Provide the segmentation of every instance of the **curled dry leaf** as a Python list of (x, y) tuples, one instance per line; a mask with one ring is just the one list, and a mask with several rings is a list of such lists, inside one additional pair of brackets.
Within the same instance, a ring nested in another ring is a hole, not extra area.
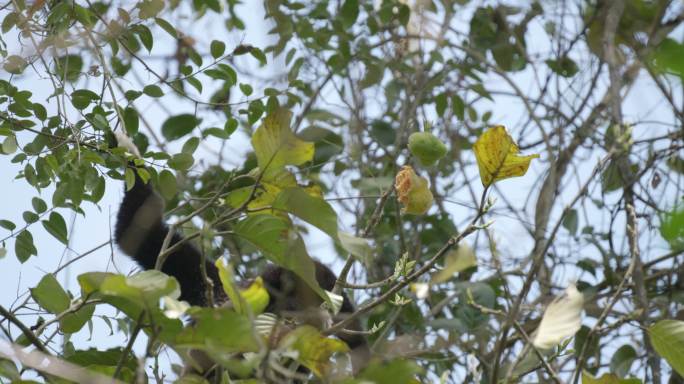
[(531, 159), (540, 157), (538, 154), (523, 156), (519, 155), (520, 151), (517, 145), (502, 125), (498, 125), (490, 128), (483, 133), (475, 143), (473, 147), (477, 161), (481, 178), (483, 185), (488, 186), (496, 181), (512, 177), (522, 176), (527, 172)]
[(397, 174), (395, 178), (395, 186), (397, 193), (399, 202), (404, 206), (401, 213), (408, 214), (421, 215), (427, 212), (433, 201), (433, 196), (429, 188), (428, 179), (418, 176), (411, 166), (404, 166)]
[(547, 308), (544, 313), (539, 327), (533, 340), (533, 345), (537, 348), (544, 350), (553, 348), (566, 338), (574, 336), (581, 326), (581, 315), (584, 302), (583, 295), (577, 289), (573, 282), (566, 289), (563, 294), (555, 298)]

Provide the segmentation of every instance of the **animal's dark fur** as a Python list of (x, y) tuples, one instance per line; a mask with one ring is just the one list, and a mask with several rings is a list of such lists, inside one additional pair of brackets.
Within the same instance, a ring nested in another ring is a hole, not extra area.
[[(170, 228), (163, 222), (163, 200), (152, 188), (138, 177), (136, 172), (135, 185), (126, 192), (117, 217), (115, 232), (115, 240), (122, 250), (134, 259), (145, 269), (153, 269), (164, 240)], [(286, 314), (317, 309), (322, 301), (305, 283), (292, 272), (274, 265), (269, 265), (261, 275), (271, 299), (265, 311), (280, 314)], [(201, 277), (200, 263), (202, 259), (199, 251), (189, 242), (184, 242), (178, 249), (168, 256), (162, 268), (163, 272), (178, 279), (181, 290), (181, 299), (197, 306), (207, 306), (206, 291), (206, 284)], [(326, 290), (332, 290), (336, 280), (335, 274), (323, 264), (316, 262), (316, 278), (320, 286)], [(205, 263), (207, 275), (214, 283), (214, 296), (219, 302), (227, 300), (220, 284), (216, 267), (210, 262)], [(358, 335), (344, 335), (340, 337), (353, 349), (361, 346), (365, 348), (366, 344), (365, 337)], [(339, 317), (353, 313), (354, 306), (345, 294)], [(179, 233), (173, 233), (169, 247), (182, 240)], [(360, 325), (356, 324), (355, 328), (360, 330)]]

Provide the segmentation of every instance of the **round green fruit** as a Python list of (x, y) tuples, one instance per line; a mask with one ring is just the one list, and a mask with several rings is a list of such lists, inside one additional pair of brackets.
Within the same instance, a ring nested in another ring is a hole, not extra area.
[(428, 132), (417, 132), (409, 135), (408, 147), (410, 151), (420, 162), (424, 166), (430, 166), (434, 164), (447, 153), (447, 147), (435, 136)]

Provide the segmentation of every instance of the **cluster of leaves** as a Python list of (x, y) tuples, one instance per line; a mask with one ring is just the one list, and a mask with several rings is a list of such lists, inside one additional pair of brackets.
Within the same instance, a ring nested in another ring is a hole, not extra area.
[[(523, 7), (472, 1), (263, 1), (275, 43), (261, 48), (252, 40), (238, 44), (194, 30), (191, 24), (220, 19), (227, 33), (242, 36), (253, 15), (234, 0), (198, 0), (191, 2), (141, 0), (128, 3), (13, 1), (1, 10), (0, 56), (5, 73), (0, 81), (0, 129), (2, 157), (18, 170), (15, 177), (39, 191), (20, 222), (0, 217), (0, 226), (8, 232), (0, 247), (0, 257), (10, 249), (22, 264), (50, 252), (38, 246), (42, 230), (66, 246), (73, 235), (62, 215), (70, 210), (84, 216), (104, 199), (110, 178), (131, 188), (137, 177), (126, 161), (139, 163), (138, 176), (161, 192), (173, 217), (196, 217), (181, 228), (188, 238), (198, 238), (208, 260), (229, 259), (239, 276), (253, 276), (267, 260), (291, 270), (328, 302), (331, 296), (318, 286), (307, 237), (312, 227), (326, 237), (344, 265), (341, 280), (351, 280), (375, 354), (381, 357), (352, 379), (342, 367), (345, 344), (305, 325), (281, 338), (261, 337), (253, 322), (265, 303), (260, 283), (237, 293), (231, 271), (222, 268), (222, 284), (235, 304), (232, 308), (189, 308), (178, 301), (178, 282), (154, 270), (131, 275), (91, 272), (78, 276), (80, 293), (67, 292), (58, 282), (58, 270), (41, 277), (24, 303), (3, 314), (7, 321), (0, 324), (12, 343), (55, 354), (64, 362), (86, 368), (95, 382), (99, 373), (125, 381), (164, 380), (171, 372), (159, 372), (160, 346), (167, 346), (197, 365), (191, 350), (200, 351), (221, 365), (224, 382), (252, 376), (275, 381), (298, 374), (286, 364), (303, 365), (313, 373), (312, 380), (389, 383), (526, 381), (536, 374), (539, 381), (598, 383), (661, 382), (660, 357), (668, 363), (673, 383), (684, 375), (683, 275), (684, 215), (681, 180), (670, 176), (684, 173), (682, 129), (633, 138), (633, 128), (613, 116), (638, 72), (649, 74), (679, 129), (684, 115), (671, 89), (683, 79), (682, 43), (672, 33), (684, 19), (673, 1), (629, 0), (616, 14), (613, 2), (581, 3), (573, 34), (549, 4), (533, 2)], [(83, 348), (68, 341), (72, 334), (114, 325), (109, 317), (96, 315), (97, 306), (116, 307), (118, 330), (130, 338), (126, 345), (105, 351)], [(539, 191), (495, 182), (526, 173), (535, 155), (520, 156), (520, 148), (541, 154), (548, 169), (539, 171)], [(507, 96), (524, 108), (522, 123), (514, 129), (521, 145), (494, 120), (506, 116), (493, 105)], [(510, 250), (501, 246), (497, 236), (507, 231), (484, 219), (515, 218), (513, 236), (528, 232), (528, 245), (516, 238)], [(54, 371), (19, 358), (22, 368), (35, 368), (47, 381), (80, 380), (71, 370)], [(111, 143), (112, 132), (127, 132), (143, 155), (135, 160)], [(628, 224), (632, 216), (657, 226), (668, 252), (655, 256), (645, 223)], [(622, 84), (601, 99), (599, 83), (614, 83), (602, 66), (620, 67)], [(1, 359), (0, 376), (19, 381), (23, 374), (12, 361)], [(546, 306), (538, 304), (572, 275), (579, 277)], [(168, 116), (159, 124), (149, 120), (147, 105), (160, 106)], [(34, 314), (33, 301), (41, 308), (34, 327), (25, 327), (17, 314)], [(132, 354), (133, 341), (143, 332), (149, 342), (138, 358)], [(538, 53), (529, 39), (549, 40), (549, 53)], [(584, 183), (569, 189), (568, 168), (573, 168)], [(536, 93), (526, 93), (531, 73), (542, 83)], [(47, 332), (52, 329), (67, 338), (61, 349)], [(503, 91), (487, 82), (493, 75), (511, 88)], [(248, 147), (246, 157), (226, 156), (239, 146)], [(27, 80), (36, 77), (43, 88), (36, 94)], [(604, 157), (591, 172), (582, 163)], [(515, 190), (538, 199), (528, 206)], [(613, 40), (608, 41), (611, 15), (616, 17)], [(201, 382), (204, 378), (187, 374), (180, 382)], [(264, 75), (267, 63), (276, 68), (277, 76)], [(494, 207), (493, 194), (499, 195), (505, 208)], [(193, 325), (184, 327), (180, 315), (192, 317)], [(583, 96), (576, 103), (565, 98), (569, 93)], [(20, 40), (26, 49), (13, 48), (12, 40)]]

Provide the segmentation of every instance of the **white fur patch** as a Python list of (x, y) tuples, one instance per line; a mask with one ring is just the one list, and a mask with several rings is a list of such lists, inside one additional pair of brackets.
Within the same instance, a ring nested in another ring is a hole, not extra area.
[(126, 149), (130, 153), (137, 157), (141, 157), (139, 150), (130, 138), (123, 132), (118, 131), (113, 133), (116, 138), (118, 146)]

